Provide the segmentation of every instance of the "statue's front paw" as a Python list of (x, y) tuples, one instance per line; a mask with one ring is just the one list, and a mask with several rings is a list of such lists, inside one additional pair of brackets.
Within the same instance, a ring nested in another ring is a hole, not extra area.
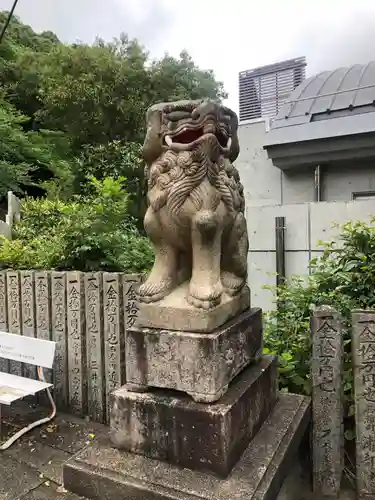
[(242, 289), (246, 283), (246, 279), (238, 276), (233, 273), (225, 271), (221, 273), (221, 281), (225, 292), (230, 296), (234, 296), (238, 294)]
[(223, 291), (222, 285), (220, 281), (214, 284), (206, 284), (190, 282), (189, 291), (187, 298), (188, 303), (199, 309), (203, 309), (207, 310), (211, 309), (220, 304)]
[(144, 284), (141, 285), (138, 292), (140, 301), (147, 303), (156, 302), (164, 298), (171, 290), (173, 286), (172, 280), (160, 280), (156, 282), (151, 280), (147, 280)]

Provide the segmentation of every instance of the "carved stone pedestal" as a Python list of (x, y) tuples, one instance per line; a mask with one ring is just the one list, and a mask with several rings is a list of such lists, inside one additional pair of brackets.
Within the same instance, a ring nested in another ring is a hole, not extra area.
[(144, 391), (149, 387), (156, 387), (186, 392), (196, 401), (209, 403), (216, 401), (225, 394), (232, 379), (247, 365), (258, 358), (262, 352), (263, 344), (262, 311), (258, 308), (253, 308), (244, 312), (211, 333), (194, 333), (152, 328), (134, 328), (127, 331), (126, 348), (126, 379), (128, 383)]
[(155, 390), (145, 393), (136, 393), (128, 391), (125, 385), (111, 394), (111, 407), (110, 436), (114, 446), (120, 449), (140, 454), (192, 469), (212, 472), (222, 477), (226, 477), (248, 444), (264, 422), (276, 403), (277, 397), (276, 370), (276, 360), (271, 357), (265, 357), (255, 365), (247, 368), (233, 381), (227, 394), (214, 404), (196, 403), (189, 397), (175, 391)]
[(138, 454), (126, 452), (113, 448), (109, 440), (88, 446), (65, 464), (63, 474), (65, 488), (81, 496), (94, 500), (110, 500), (129, 499), (154, 500), (276, 500), (284, 479), (293, 466), (299, 445), (305, 433), (310, 415), (308, 398), (291, 394), (281, 394), (276, 405), (227, 478), (223, 479), (211, 474), (179, 467), (164, 461), (155, 460)]
[(211, 332), (225, 323), (231, 318), (250, 308), (250, 291), (248, 287), (244, 286), (240, 293), (232, 297), (224, 293), (219, 304), (210, 310), (198, 309), (188, 303), (187, 299), (189, 283), (185, 282), (175, 289), (166, 297), (159, 302), (151, 303), (140, 303), (139, 308), (139, 314), (137, 322), (137, 326), (141, 328), (151, 328), (164, 329), (167, 324), (169, 330), (178, 330), (184, 332)]

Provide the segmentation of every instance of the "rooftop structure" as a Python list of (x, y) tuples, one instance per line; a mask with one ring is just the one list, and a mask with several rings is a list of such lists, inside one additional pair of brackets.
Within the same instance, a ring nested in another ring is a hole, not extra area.
[(287, 99), (292, 91), (304, 81), (306, 62), (305, 57), (301, 57), (245, 71), (239, 72), (239, 109), (240, 121), (248, 120), (265, 117), (272, 117), (276, 116), (282, 105)]
[[(348, 156), (367, 157), (375, 156), (375, 61), (364, 65), (357, 64), (346, 68), (339, 68), (332, 71), (325, 71), (303, 81), (291, 94), (273, 121), (264, 146), (275, 166), (284, 169), (303, 164), (316, 164), (321, 161), (319, 155), (323, 155), (326, 161), (345, 160)], [(294, 147), (297, 142), (299, 147)]]

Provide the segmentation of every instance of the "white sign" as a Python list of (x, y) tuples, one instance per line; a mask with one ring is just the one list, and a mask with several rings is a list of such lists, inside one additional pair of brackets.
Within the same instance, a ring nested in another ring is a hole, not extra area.
[(54, 358), (56, 343), (52, 341), (44, 340), (31, 337), (8, 333), (4, 332), (0, 332), (0, 358), (23, 362), (45, 368), (52, 368)]

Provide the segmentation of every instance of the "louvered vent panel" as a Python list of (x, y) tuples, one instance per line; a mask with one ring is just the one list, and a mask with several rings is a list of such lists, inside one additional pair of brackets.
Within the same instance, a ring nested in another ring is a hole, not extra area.
[(241, 72), (239, 75), (239, 113), (241, 121), (264, 117), (275, 117), (279, 111), (282, 105), (287, 99), (291, 92), (304, 80), (306, 63), (305, 57), (289, 60), (255, 69)]

